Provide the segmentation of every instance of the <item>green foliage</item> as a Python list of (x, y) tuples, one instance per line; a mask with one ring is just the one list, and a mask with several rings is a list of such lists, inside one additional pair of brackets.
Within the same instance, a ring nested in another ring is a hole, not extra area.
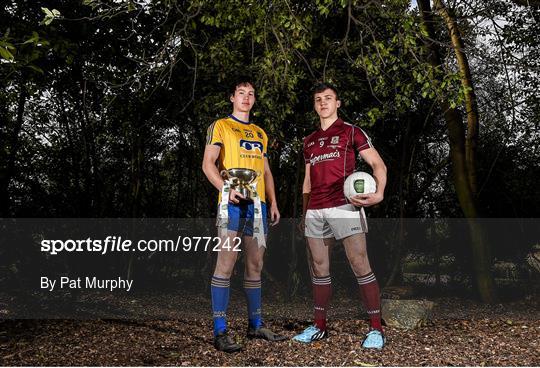
[(11, 53), (16, 50), (14, 46), (11, 44), (5, 41), (0, 41), (0, 57), (8, 61), (13, 61), (15, 56)]
[(60, 13), (57, 9), (49, 10), (48, 8), (42, 7), (41, 9), (42, 11), (45, 15), (41, 23), (48, 26), (49, 25), (56, 19), (60, 18)]
[[(450, 57), (441, 67), (431, 67), (425, 45), (427, 34), (417, 12), (402, 0), (380, 2), (319, 0), (312, 2), (263, 0), (254, 2), (197, 0), (144, 2), (86, 0), (81, 4), (44, 10), (36, 4), (6, 9), (11, 28), (0, 40), (2, 80), (7, 82), (2, 101), (9, 109), (4, 114), (13, 118), (21, 80), (31, 93), (31, 103), (26, 105), (28, 121), (24, 127), (24, 151), (19, 156), (21, 193), (29, 193), (21, 203), (43, 203), (42, 197), (57, 205), (58, 211), (80, 215), (122, 214), (191, 216), (211, 214), (213, 198), (197, 203), (190, 198), (207, 198), (212, 191), (199, 169), (207, 128), (213, 120), (230, 112), (227, 90), (234, 74), (252, 74), (256, 83), (257, 101), (251, 118), (268, 132), (271, 142), (270, 156), (285, 216), (294, 214), (293, 199), (299, 190), (294, 183), (298, 168), (297, 157), (304, 137), (316, 128), (318, 120), (313, 111), (310, 89), (315, 82), (323, 80), (337, 85), (342, 102), (341, 115), (350, 122), (367, 128), (388, 164), (390, 175), (388, 205), (374, 209), (386, 215), (399, 213), (397, 187), (401, 175), (409, 175), (413, 183), (402, 194), (416, 204), (409, 209), (411, 214), (456, 213), (451, 191), (441, 190), (449, 186), (447, 171), (433, 171), (447, 157), (445, 126), (431, 116), (441, 98), (449, 99), (452, 107), (461, 108), (465, 92)], [(507, 40), (516, 29), (520, 35), (507, 42), (516, 51), (526, 42), (534, 43), (535, 35), (523, 19), (509, 24)], [(444, 24), (437, 24), (437, 42), (445, 44)], [(74, 206), (82, 192), (88, 200)], [(408, 141), (413, 154), (401, 147)], [(531, 119), (536, 119), (532, 110), (525, 110)], [(525, 80), (534, 85), (531, 73)], [(40, 23), (42, 13), (48, 21)]]

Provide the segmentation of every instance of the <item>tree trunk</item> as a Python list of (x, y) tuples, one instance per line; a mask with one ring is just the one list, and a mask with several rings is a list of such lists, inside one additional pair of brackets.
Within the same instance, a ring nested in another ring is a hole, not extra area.
[[(470, 186), (465, 150), (465, 131), (460, 117), (457, 111), (451, 107), (446, 99), (442, 98), (440, 102), (448, 129), (450, 148), (450, 156), (453, 170), (454, 184), (460, 206), (468, 222), (471, 240), (475, 284), (482, 301), (490, 303), (496, 300), (495, 286), (491, 270), (491, 258), (490, 249), (483, 230), (477, 221), (478, 213), (476, 201)], [(429, 0), (417, 0), (424, 24), (432, 40), (434, 36), (433, 19)], [(434, 67), (438, 67), (442, 64), (439, 50), (435, 43), (426, 41), (426, 45), (430, 51), (430, 62)]]
[(19, 143), (19, 134), (22, 127), (26, 100), (28, 96), (28, 92), (26, 87), (24, 79), (20, 84), (20, 89), (17, 107), (17, 115), (10, 132), (10, 127), (8, 114), (5, 115), (5, 122), (6, 130), (1, 142), (4, 146), (0, 148), (0, 217), (9, 217), (12, 215), (11, 208), (11, 200), (9, 192), (9, 185), (14, 174), (16, 157)]
[(467, 130), (465, 150), (469, 184), (473, 195), (476, 196), (478, 191), (477, 184), (477, 178), (476, 161), (479, 132), (479, 117), (477, 105), (477, 99), (474, 90), (470, 68), (467, 57), (464, 51), (464, 43), (457, 22), (451, 15), (442, 0), (434, 0), (435, 9), (445, 21), (456, 57), (460, 73), (462, 85), (465, 91), (465, 104), (467, 116)]
[(141, 194), (142, 184), (142, 177), (143, 173), (142, 169), (144, 160), (143, 147), (143, 139), (140, 124), (132, 127), (133, 130), (132, 135), (132, 149), (131, 172), (132, 183), (131, 188), (131, 214), (132, 218), (136, 218), (140, 217)]
[(66, 175), (65, 179), (68, 184), (69, 191), (67, 196), (72, 203), (72, 216), (79, 216), (81, 212), (79, 197), (82, 190), (81, 185), (81, 158), (76, 139), (72, 130), (72, 123), (68, 118), (65, 102), (68, 97), (63, 88), (59, 88), (57, 102), (59, 106), (59, 122), (65, 132), (67, 150), (69, 157), (67, 161), (69, 164), (69, 170), (64, 174)]
[[(132, 141), (131, 177), (131, 215), (132, 219), (131, 234), (136, 234), (137, 230), (137, 219), (141, 217), (141, 205), (143, 181), (143, 172), (144, 156), (142, 127), (144, 123), (142, 114), (139, 111), (136, 122), (132, 127), (131, 137)], [(126, 279), (131, 279), (134, 271), (135, 255), (131, 253), (128, 263)]]
[(400, 212), (398, 238), (396, 243), (392, 245), (390, 253), (392, 260), (392, 266), (390, 270), (390, 275), (386, 281), (385, 286), (397, 285), (401, 283), (403, 278), (402, 271), (402, 260), (403, 256), (406, 251), (404, 248), (405, 236), (405, 228), (404, 219), (406, 215), (405, 211), (406, 191), (408, 196), (408, 194), (410, 175), (409, 165), (408, 165), (412, 151), (410, 148), (411, 124), (411, 116), (407, 115), (407, 125), (401, 142), (402, 148), (399, 176), (399, 210)]
[(297, 165), (294, 186), (293, 190), (294, 196), (292, 214), (290, 241), (290, 255), (288, 267), (287, 288), (287, 295), (289, 299), (295, 296), (298, 290), (299, 283), (298, 266), (298, 255), (296, 247), (296, 227), (294, 223), (298, 216), (298, 208), (299, 190), (302, 167), (304, 163), (302, 151), (299, 151), (297, 157)]
[(93, 217), (92, 208), (92, 201), (94, 198), (93, 177), (93, 173), (91, 150), (91, 139), (86, 103), (86, 80), (82, 68), (82, 61), (78, 59), (72, 64), (71, 75), (72, 79), (77, 81), (80, 94), (83, 98), (75, 100), (78, 107), (77, 116), (77, 123), (79, 123), (80, 133), (79, 131), (81, 141), (79, 150), (81, 159), (80, 167), (81, 181), (81, 192), (78, 197), (78, 206), (79, 216), (84, 217)]
[[(177, 184), (175, 198), (174, 217), (179, 217), (179, 210), (181, 205), (182, 199), (183, 179), (182, 171), (183, 157), (185, 157), (184, 152), (183, 154), (183, 149), (179, 141), (177, 145), (177, 149), (178, 151), (176, 156), (176, 160), (175, 167), (177, 175), (176, 176), (176, 186)], [(192, 195), (194, 193), (189, 193)]]

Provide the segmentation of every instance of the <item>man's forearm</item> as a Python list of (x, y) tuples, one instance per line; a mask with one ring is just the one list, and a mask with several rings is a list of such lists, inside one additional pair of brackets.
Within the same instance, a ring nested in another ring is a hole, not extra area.
[(203, 171), (210, 182), (218, 191), (221, 191), (224, 183), (223, 179), (220, 174), (218, 168), (213, 164), (211, 165), (204, 165), (203, 167)]
[(277, 206), (275, 191), (275, 186), (273, 178), (273, 176), (271, 172), (265, 171), (264, 177), (265, 185), (265, 191), (268, 203), (271, 205), (276, 204)]
[(377, 184), (377, 192), (381, 194), (384, 194), (385, 186), (386, 188), (387, 176), (387, 169), (385, 165), (381, 165), (376, 165), (373, 169), (373, 176), (375, 177)]
[(303, 199), (303, 205), (302, 216), (306, 216), (305, 215), (307, 211), (308, 206), (310, 198), (310, 192), (306, 193), (302, 193)]

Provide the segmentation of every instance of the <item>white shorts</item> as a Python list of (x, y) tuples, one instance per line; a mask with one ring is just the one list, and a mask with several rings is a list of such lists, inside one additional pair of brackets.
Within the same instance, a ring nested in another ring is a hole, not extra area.
[(315, 238), (333, 238), (339, 240), (355, 234), (368, 232), (368, 228), (365, 213), (363, 208), (358, 208), (351, 204), (346, 204), (342, 206), (322, 209), (308, 209), (306, 213), (305, 222), (305, 236)]

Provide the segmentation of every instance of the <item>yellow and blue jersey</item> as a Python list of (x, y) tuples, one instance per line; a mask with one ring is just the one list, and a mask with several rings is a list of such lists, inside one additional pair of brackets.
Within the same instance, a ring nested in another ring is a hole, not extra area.
[(266, 134), (263, 129), (254, 124), (248, 122), (244, 122), (231, 115), (227, 117), (216, 121), (209, 126), (207, 136), (206, 145), (217, 145), (221, 147), (219, 158), (218, 160), (219, 170), (235, 168), (246, 168), (254, 170), (260, 175), (257, 182), (257, 192), (264, 203), (265, 199), (264, 166), (264, 159), (267, 155), (267, 149), (268, 139)]

